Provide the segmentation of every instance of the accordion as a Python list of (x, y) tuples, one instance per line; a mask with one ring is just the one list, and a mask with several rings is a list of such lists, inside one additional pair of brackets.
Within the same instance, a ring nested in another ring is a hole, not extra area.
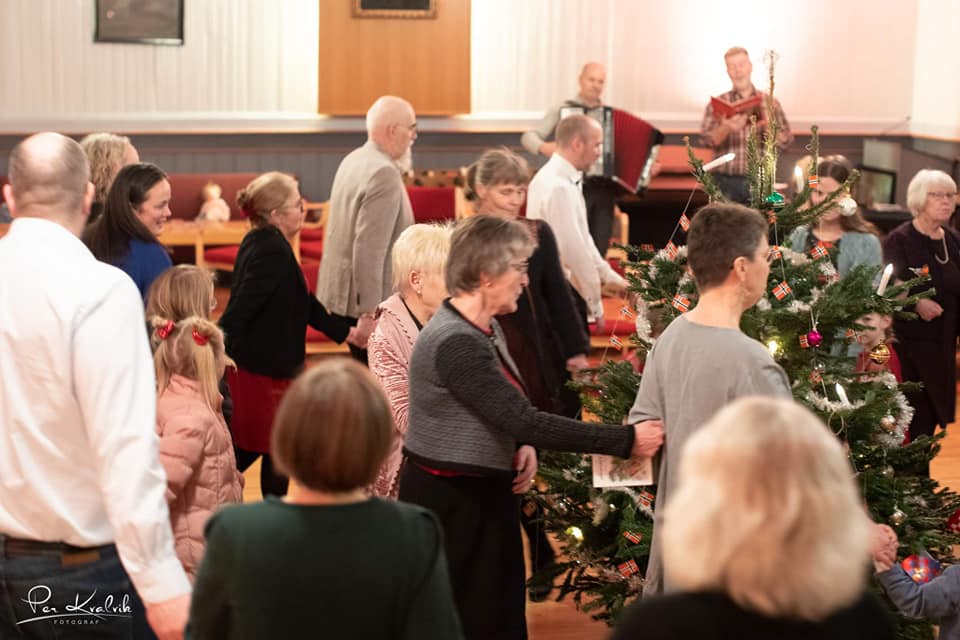
[[(592, 111), (591, 116), (597, 118), (603, 130), (603, 152), (596, 164), (587, 171), (588, 176), (602, 176), (615, 182), (631, 193), (642, 193), (650, 183), (652, 165), (656, 160), (664, 137), (663, 133), (646, 121), (621, 110), (605, 106)], [(560, 119), (575, 114), (587, 114), (587, 108), (571, 103), (560, 109)]]

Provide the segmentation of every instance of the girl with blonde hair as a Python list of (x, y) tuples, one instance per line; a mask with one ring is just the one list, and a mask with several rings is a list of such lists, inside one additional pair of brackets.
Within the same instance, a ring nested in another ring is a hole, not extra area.
[(157, 430), (160, 441), (160, 459), (167, 476), (167, 499), (178, 557), (189, 577), (193, 580), (204, 552), (203, 530), (208, 519), (222, 505), (242, 501), (242, 477), (237, 470), (231, 437), (221, 412), (221, 396), (217, 388), (226, 364), (222, 331), (211, 321), (194, 315), (179, 321), (155, 315), (151, 320), (153, 342), (156, 346), (154, 357), (158, 388), (157, 413)]

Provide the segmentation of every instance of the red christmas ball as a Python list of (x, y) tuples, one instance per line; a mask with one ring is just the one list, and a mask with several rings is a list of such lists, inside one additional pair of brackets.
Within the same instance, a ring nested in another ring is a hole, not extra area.
[(818, 347), (821, 345), (823, 338), (821, 334), (815, 329), (810, 331), (807, 335), (807, 340), (811, 347)]
[(947, 529), (953, 533), (960, 534), (960, 508), (949, 517), (947, 524)]

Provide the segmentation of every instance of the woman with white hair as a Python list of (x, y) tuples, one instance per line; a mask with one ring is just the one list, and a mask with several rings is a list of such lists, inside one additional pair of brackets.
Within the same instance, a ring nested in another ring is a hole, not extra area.
[(379, 305), (376, 311), (377, 325), (368, 341), (369, 368), (383, 388), (389, 401), (394, 420), (394, 439), (373, 486), (373, 495), (393, 499), (397, 498), (403, 445), (408, 423), (409, 387), (409, 362), (416, 338), (447, 295), (444, 277), (444, 268), (449, 250), (452, 227), (445, 225), (414, 224), (402, 232), (392, 247), (392, 267), (394, 294)]
[(854, 475), (840, 443), (811, 412), (789, 400), (746, 396), (725, 407), (688, 441), (681, 460), (679, 484), (663, 515), (663, 549), (665, 570), (676, 591), (664, 597), (645, 599), (629, 608), (619, 621), (612, 640), (641, 638), (645, 640), (717, 638), (758, 639), (893, 639), (884, 608), (864, 591), (873, 529), (855, 485)]
[(883, 244), (885, 261), (894, 265), (894, 276), (902, 282), (922, 273), (929, 273), (930, 282), (911, 290), (910, 295), (933, 288), (936, 293), (931, 297), (920, 300), (913, 310), (918, 317), (912, 320), (894, 319), (894, 331), (898, 339), (897, 352), (900, 357), (904, 382), (922, 382), (923, 389), (906, 394), (915, 411), (910, 427), (911, 437), (933, 434), (937, 425), (944, 427), (954, 420), (956, 397), (956, 365), (955, 360), (960, 304), (960, 237), (948, 224), (956, 205), (957, 185), (947, 173), (935, 170), (920, 170), (910, 182), (907, 193), (907, 205), (914, 218), (890, 232)]

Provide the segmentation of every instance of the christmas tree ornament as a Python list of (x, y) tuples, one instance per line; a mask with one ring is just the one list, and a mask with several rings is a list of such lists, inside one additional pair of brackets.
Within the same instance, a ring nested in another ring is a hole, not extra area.
[(859, 206), (853, 198), (847, 196), (839, 200), (838, 204), (841, 214), (847, 217), (855, 215)]
[(669, 259), (673, 260), (678, 256), (679, 252), (678, 247), (670, 240), (665, 247), (664, 250), (669, 258)]
[(893, 467), (889, 465), (887, 465), (880, 470), (880, 475), (886, 479), (890, 479), (894, 477), (895, 471)]
[(819, 184), (819, 177), (816, 175), (810, 175), (808, 178), (808, 184), (811, 189), (815, 189)]
[(637, 497), (637, 503), (642, 507), (650, 508), (653, 502), (654, 498), (653, 494), (647, 491), (640, 491)]
[(947, 521), (947, 529), (951, 532), (956, 534), (960, 534), (960, 508), (951, 515)]
[(826, 246), (822, 243), (818, 242), (809, 252), (813, 260), (816, 260), (827, 257), (829, 255)]
[(642, 535), (637, 532), (628, 530), (623, 532), (623, 536), (628, 540), (634, 544), (639, 544), (642, 539)]
[(892, 355), (889, 347), (886, 343), (882, 342), (871, 349), (869, 355), (869, 359), (874, 363), (881, 365), (885, 364), (890, 360)]
[(780, 211), (786, 204), (784, 196), (777, 192), (773, 192), (765, 198), (764, 202), (767, 208), (771, 209), (774, 211)]
[(681, 214), (681, 216), (679, 220), (679, 224), (681, 228), (682, 228), (684, 232), (688, 231), (691, 223), (689, 218), (685, 214)]
[(654, 253), (655, 251), (655, 246), (652, 244), (646, 243), (644, 243), (640, 245), (640, 250), (643, 252), (650, 253)]
[(772, 292), (777, 299), (778, 300), (782, 300), (793, 291), (786, 281), (782, 281), (772, 289)]
[(889, 518), (890, 522), (896, 526), (900, 526), (906, 521), (907, 517), (906, 513), (901, 510), (896, 506)]
[(680, 294), (676, 294), (673, 299), (672, 304), (673, 307), (682, 313), (689, 311), (690, 305), (690, 300), (684, 296)]
[(618, 569), (619, 573), (625, 577), (629, 577), (629, 576), (634, 574), (639, 573), (639, 568), (635, 561), (631, 559), (624, 563), (618, 565)]
[(912, 555), (906, 558), (901, 562), (901, 566), (914, 582), (921, 584), (927, 583), (937, 576), (941, 573), (941, 565), (934, 559), (924, 552), (924, 554)]
[(886, 432), (891, 433), (895, 432), (896, 425), (895, 418), (890, 415), (886, 415), (880, 419), (880, 425)]
[(809, 341), (807, 336), (805, 335), (800, 335), (798, 338), (799, 343), (801, 347), (801, 348), (806, 349), (810, 347)]
[(806, 336), (808, 344), (813, 347), (818, 347), (822, 344), (823, 338), (821, 334), (815, 329), (812, 329)]
[(568, 536), (574, 539), (578, 543), (582, 542), (584, 538), (583, 532), (579, 527), (575, 526), (570, 526), (564, 531)]
[(822, 362), (815, 362), (812, 370), (809, 376), (811, 383), (815, 384), (819, 384), (823, 378), (823, 374), (826, 368)]

